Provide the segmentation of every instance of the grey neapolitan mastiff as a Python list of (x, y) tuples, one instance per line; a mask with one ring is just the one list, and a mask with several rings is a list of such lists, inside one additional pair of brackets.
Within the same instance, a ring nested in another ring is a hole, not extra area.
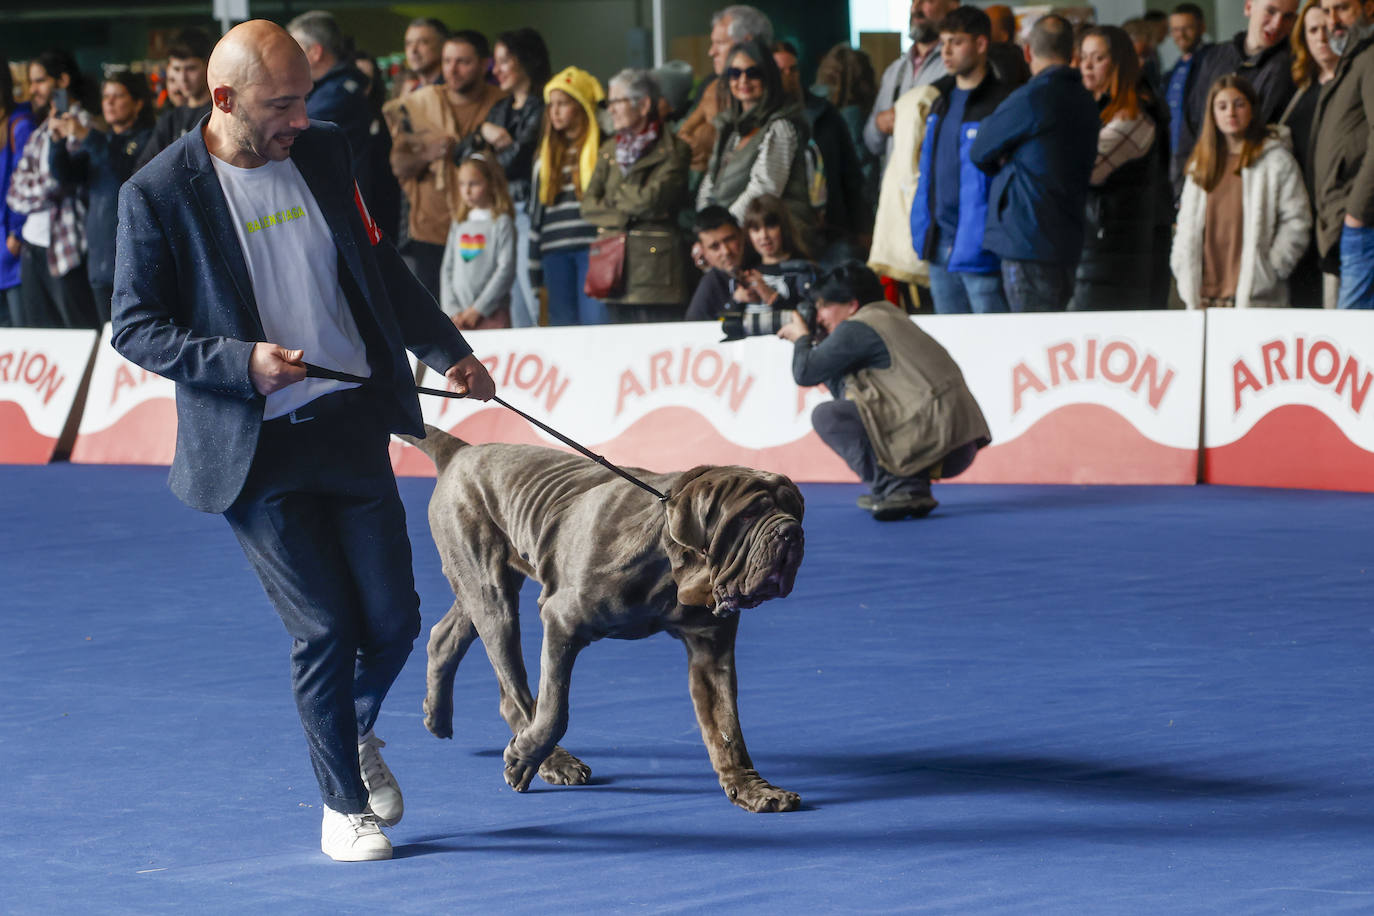
[[(503, 444), (470, 445), (430, 426), (425, 441), (409, 440), (435, 460), (439, 473), (428, 517), (445, 573), (457, 596), (451, 610), (432, 628), (428, 647), (426, 727), (439, 738), (452, 737), (452, 691), (457, 666), (475, 639), (481, 637), (500, 684), (500, 713), (515, 734), (504, 753), (506, 782), (524, 792), (536, 773), (550, 784), (586, 784), (591, 769), (557, 745), (567, 728), (570, 673), (579, 650), (602, 637), (638, 639), (664, 630), (687, 645), (690, 691), (709, 756), (724, 791), (734, 803), (753, 812), (797, 809), (800, 796), (767, 783), (755, 770), (740, 732), (734, 652), (739, 610), (790, 593), (803, 553), (803, 498), (787, 477), (739, 467), (699, 467), (680, 473), (633, 472), (669, 497), (666, 503), (583, 457), (541, 447)], [(539, 602), (543, 633), (538, 701), (530, 693), (519, 638), (519, 589), (527, 576), (543, 584)]]

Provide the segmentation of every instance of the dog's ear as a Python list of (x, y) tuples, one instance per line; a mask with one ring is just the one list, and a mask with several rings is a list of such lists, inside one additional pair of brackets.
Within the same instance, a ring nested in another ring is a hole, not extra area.
[(683, 473), (674, 487), (666, 506), (666, 528), (669, 539), (667, 546), (680, 603), (689, 606), (711, 606), (713, 602), (712, 584), (707, 553), (709, 537), (704, 501), (709, 499), (712, 488), (709, 481), (698, 480), (709, 468), (699, 467)]
[(683, 473), (675, 485), (666, 504), (668, 533), (673, 540), (686, 549), (703, 554), (707, 551), (709, 539), (706, 527), (707, 519), (706, 504), (711, 496), (710, 482), (699, 479), (711, 468), (700, 466)]

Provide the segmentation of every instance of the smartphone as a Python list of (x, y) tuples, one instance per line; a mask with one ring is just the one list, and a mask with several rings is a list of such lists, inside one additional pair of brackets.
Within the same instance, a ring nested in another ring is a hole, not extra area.
[(52, 106), (54, 111), (59, 114), (63, 114), (67, 112), (69, 105), (69, 101), (68, 90), (64, 88), (55, 88), (53, 95)]

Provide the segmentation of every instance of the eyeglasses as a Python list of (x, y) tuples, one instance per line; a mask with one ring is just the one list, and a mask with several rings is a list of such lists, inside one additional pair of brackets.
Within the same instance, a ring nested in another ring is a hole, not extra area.
[(764, 74), (762, 69), (757, 66), (751, 66), (744, 69), (733, 67), (728, 68), (724, 73), (728, 81), (733, 82), (742, 78), (749, 81), (758, 81), (763, 79)]
[(623, 97), (619, 98), (611, 98), (607, 99), (605, 105), (609, 108), (615, 105), (623, 103), (631, 103), (636, 100), (627, 97)]

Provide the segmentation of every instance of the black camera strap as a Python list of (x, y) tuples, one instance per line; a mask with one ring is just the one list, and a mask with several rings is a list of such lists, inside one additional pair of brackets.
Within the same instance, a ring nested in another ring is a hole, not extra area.
[[(508, 403), (498, 396), (493, 395), (493, 401), (518, 415), (541, 430), (623, 478), (650, 493), (661, 502), (666, 502), (668, 497), (653, 487), (537, 419)], [(327, 379), (357, 384), (367, 387), (378, 389), (388, 387), (373, 379), (349, 374), (304, 362), (307, 377)], [(465, 399), (467, 394), (441, 389), (430, 388), (416, 385), (417, 393), (454, 399)]]

